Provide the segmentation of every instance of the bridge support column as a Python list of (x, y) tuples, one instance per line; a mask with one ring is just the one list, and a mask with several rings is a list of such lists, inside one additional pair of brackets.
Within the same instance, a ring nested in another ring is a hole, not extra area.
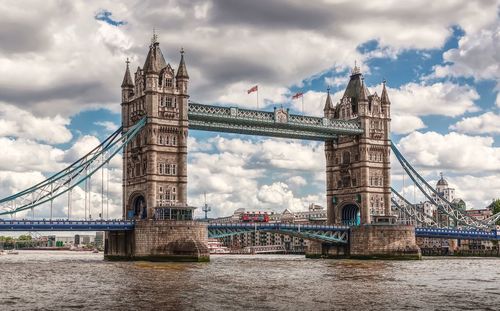
[(305, 254), (306, 258), (347, 258), (348, 254), (348, 245), (337, 245), (319, 242), (317, 241), (309, 241), (309, 243)]
[(106, 260), (134, 260), (157, 261), (209, 261), (209, 256), (207, 236), (208, 236), (206, 224), (192, 221), (162, 221), (144, 220), (136, 222), (134, 231), (106, 232), (105, 251), (104, 255)]
[(361, 259), (421, 259), (421, 252), (416, 243), (415, 230), (413, 226), (403, 225), (380, 225), (375, 224), (371, 225), (364, 225), (357, 227), (351, 227), (349, 239), (350, 247), (350, 258)]

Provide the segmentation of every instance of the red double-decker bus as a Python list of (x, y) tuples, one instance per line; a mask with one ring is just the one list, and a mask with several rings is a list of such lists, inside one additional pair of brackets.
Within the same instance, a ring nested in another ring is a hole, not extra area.
[(270, 218), (269, 219), (269, 214), (266, 212), (245, 212), (240, 216), (240, 220), (243, 222), (269, 222)]

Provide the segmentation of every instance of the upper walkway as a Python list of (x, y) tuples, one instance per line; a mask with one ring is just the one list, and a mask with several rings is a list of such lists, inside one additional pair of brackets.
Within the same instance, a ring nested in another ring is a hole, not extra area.
[(321, 141), (334, 139), (339, 135), (355, 135), (363, 133), (359, 122), (352, 120), (333, 120), (326, 118), (292, 114), (289, 113), (288, 109), (280, 108), (275, 108), (273, 112), (256, 110), (244, 109), (233, 107), (225, 107), (200, 104), (191, 102), (188, 107), (189, 127), (191, 129), (223, 132), (256, 135)]

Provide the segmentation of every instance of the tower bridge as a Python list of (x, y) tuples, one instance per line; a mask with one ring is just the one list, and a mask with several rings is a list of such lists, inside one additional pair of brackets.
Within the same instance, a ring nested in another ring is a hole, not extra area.
[[(282, 107), (269, 111), (265, 111), (201, 104), (189, 101), (189, 77), (183, 49), (176, 72), (165, 60), (156, 37), (151, 44), (143, 67), (138, 67), (132, 76), (128, 60), (122, 84), (122, 126), (106, 140), (72, 165), (30, 188), (0, 200), (0, 216), (4, 217), (26, 211), (50, 207), (50, 220), (0, 220), (0, 230), (79, 230), (106, 230), (106, 259), (208, 260), (207, 238), (258, 229), (297, 235), (312, 240), (310, 254), (315, 255), (387, 256), (418, 258), (420, 254), (414, 236), (455, 237), (465, 236), (479, 238), (498, 239), (496, 232), (490, 231), (500, 214), (482, 222), (464, 214), (425, 181), (390, 141), (391, 102), (384, 82), (380, 96), (369, 92), (359, 68), (355, 66), (340, 102), (334, 105), (328, 91), (322, 117), (294, 114)], [(325, 143), (327, 223), (324, 227), (277, 224), (227, 226), (193, 221), (193, 207), (188, 205), (187, 190), (187, 141), (189, 129), (321, 141)], [(123, 149), (123, 218), (120, 222), (94, 221), (72, 221), (72, 188), (88, 182), (97, 171), (108, 165), (110, 160)], [(456, 222), (457, 229), (440, 228), (391, 187), (390, 162), (391, 150), (422, 193), (445, 214)], [(68, 221), (56, 222), (52, 220), (53, 200), (63, 195), (68, 197)], [(421, 228), (396, 224), (390, 207), (398, 209), (416, 221)]]

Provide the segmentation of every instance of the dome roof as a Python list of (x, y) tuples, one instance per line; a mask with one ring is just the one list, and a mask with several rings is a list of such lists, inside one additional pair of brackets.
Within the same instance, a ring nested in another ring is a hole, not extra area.
[(444, 179), (442, 172), (441, 174), (441, 178), (438, 180), (437, 185), (438, 186), (448, 186), (448, 182)]

